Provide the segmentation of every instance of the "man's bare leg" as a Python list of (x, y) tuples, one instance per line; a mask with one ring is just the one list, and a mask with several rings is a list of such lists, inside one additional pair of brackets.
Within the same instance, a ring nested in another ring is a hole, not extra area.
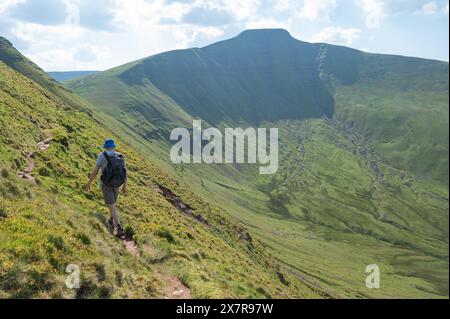
[(115, 230), (119, 224), (120, 226), (120, 221), (116, 204), (111, 204), (110, 206), (109, 204), (109, 209), (110, 215), (113, 221), (113, 226)]

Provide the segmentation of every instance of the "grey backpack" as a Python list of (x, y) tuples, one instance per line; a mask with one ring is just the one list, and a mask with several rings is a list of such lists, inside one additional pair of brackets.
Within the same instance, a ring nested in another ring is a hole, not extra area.
[(125, 183), (126, 177), (126, 172), (125, 161), (123, 155), (119, 153), (115, 153), (114, 155), (108, 155), (107, 152), (103, 153), (108, 162), (107, 167), (103, 170), (101, 178), (102, 183), (106, 186), (116, 188), (121, 186)]

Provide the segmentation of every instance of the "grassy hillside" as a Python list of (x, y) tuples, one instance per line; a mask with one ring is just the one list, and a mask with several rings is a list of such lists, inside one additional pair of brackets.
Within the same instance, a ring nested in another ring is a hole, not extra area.
[(262, 121), (272, 121), (281, 119), (319, 117), (325, 115), (332, 116), (334, 107), (332, 97), (320, 80), (315, 66), (313, 62), (316, 54), (314, 48), (293, 38), (284, 30), (245, 31), (234, 39), (217, 43), (203, 48), (169, 52), (160, 54), (141, 61), (120, 75), (120, 79), (127, 84), (138, 84), (144, 79), (148, 79), (157, 87), (171, 97), (190, 114), (206, 120), (212, 124), (228, 121), (236, 122), (244, 121), (256, 124)]
[[(168, 96), (164, 93), (156, 88), (150, 81), (144, 81), (138, 86), (129, 86), (121, 81), (118, 77), (123, 71), (134, 64), (127, 65), (110, 70), (102, 72), (77, 80), (69, 82), (73, 89), (83, 96), (89, 96), (89, 100), (91, 104), (95, 104), (95, 110), (107, 115), (117, 121), (122, 128), (133, 131), (146, 139), (150, 139), (154, 138), (165, 139), (170, 135), (169, 129), (173, 127), (186, 126), (192, 121), (192, 117), (188, 114)], [(95, 86), (96, 90), (92, 90)]]
[(327, 57), (338, 54), (335, 48), (324, 48), (322, 64), (324, 72), (332, 75), (326, 78), (332, 82), (335, 94), (336, 112), (335, 117), (355, 129), (366, 137), (374, 144), (375, 150), (388, 160), (391, 165), (410, 171), (425, 179), (448, 185), (449, 106), (448, 101), (448, 63), (414, 58), (383, 55), (354, 53), (353, 62), (354, 71), (348, 72), (358, 76), (342, 76), (340, 71), (334, 69)]
[[(432, 187), (405, 172), (391, 167), (377, 155), (360, 135), (336, 121), (315, 120), (303, 122), (286, 122), (277, 124), (282, 130), (281, 169), (272, 178), (263, 178), (255, 174), (258, 188), (266, 195), (265, 202), (270, 209), (264, 209), (265, 215), (253, 226), (261, 228), (257, 233), (271, 241), (281, 260), (322, 280), (334, 287), (339, 287), (349, 295), (385, 297), (427, 297), (448, 296), (448, 189)], [(366, 265), (373, 262), (379, 265), (382, 273), (382, 288), (376, 291), (367, 290), (361, 281), (361, 273)], [(276, 225), (277, 232), (270, 232), (263, 225)], [(264, 219), (277, 220), (269, 223)], [(292, 246), (286, 248), (286, 241)]]
[[(71, 95), (57, 96), (46, 89), (52, 82), (41, 85), (0, 61), (0, 123), (3, 129), (0, 134), (0, 297), (69, 297), (90, 298), (141, 297), (172, 298), (180, 285), (184, 285), (193, 297), (319, 297), (327, 294), (316, 288), (311, 288), (296, 277), (284, 271), (242, 225), (219, 208), (204, 201), (139, 154), (122, 139), (117, 137), (120, 150), (127, 158), (130, 181), (130, 192), (121, 198), (119, 209), (128, 233), (133, 233), (139, 252), (137, 258), (127, 251), (122, 241), (115, 239), (107, 232), (105, 225), (107, 217), (98, 189), (92, 194), (83, 191), (84, 183), (100, 149), (102, 139), (113, 135), (85, 112), (81, 112), (64, 98)], [(69, 290), (64, 285), (66, 265), (77, 264), (81, 269), (82, 287), (78, 290)], [(159, 184), (170, 190), (193, 209), (190, 214), (181, 212), (157, 190)], [(32, 163), (31, 180), (19, 178), (16, 172), (25, 170)], [(38, 147), (37, 143), (51, 137), (48, 149)], [(36, 74), (44, 72), (36, 67)]]
[[(117, 128), (133, 144), (205, 200), (223, 206), (227, 213), (243, 222), (282, 263), (286, 271), (335, 297), (448, 297), (448, 63), (403, 57), (369, 54), (343, 47), (300, 42), (281, 30), (251, 30), (235, 38), (203, 48), (168, 52), (128, 64), (69, 84), (72, 89), (92, 102), (99, 114), (104, 114), (105, 125)], [(168, 132), (177, 123), (190, 128), (190, 117), (199, 117), (220, 127), (255, 124), (280, 128), (280, 169), (274, 177), (261, 177), (253, 165), (173, 165), (168, 159)], [(378, 264), (382, 272), (382, 289), (370, 290), (365, 287), (365, 266), (372, 263)]]
[[(241, 220), (283, 264), (287, 272), (308, 274), (314, 283), (337, 297), (399, 298), (440, 298), (448, 296), (448, 189), (421, 181), (411, 174), (392, 167), (378, 155), (364, 137), (336, 120), (310, 120), (306, 121), (285, 121), (265, 124), (280, 128), (280, 168), (275, 176), (260, 176), (256, 166), (242, 165), (232, 173), (232, 168), (225, 166), (207, 166), (187, 165), (175, 167), (178, 179), (190, 181), (190, 187), (210, 201), (223, 204), (229, 214)], [(369, 290), (364, 286), (365, 267), (373, 262), (379, 265), (382, 273), (382, 288)]]
[(0, 60), (13, 69), (27, 77), (58, 97), (66, 103), (77, 109), (90, 113), (91, 108), (84, 100), (73, 94), (61, 84), (50, 77), (38, 66), (24, 56), (12, 46), (12, 44), (6, 39), (0, 36)]

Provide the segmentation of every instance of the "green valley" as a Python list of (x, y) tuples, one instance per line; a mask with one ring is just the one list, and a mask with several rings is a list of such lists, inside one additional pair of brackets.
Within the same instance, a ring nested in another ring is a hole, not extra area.
[[(247, 30), (234, 38), (204, 47), (162, 53), (68, 83), (68, 87), (89, 101), (102, 122), (119, 131), (129, 142), (204, 200), (222, 207), (227, 214), (241, 221), (281, 263), (283, 269), (310, 286), (325, 291), (328, 297), (425, 298), (448, 297), (448, 63), (423, 59), (367, 53), (344, 47), (325, 44), (312, 44), (296, 40), (284, 29)], [(278, 127), (280, 132), (280, 168), (274, 176), (261, 176), (253, 165), (204, 165), (172, 164), (169, 159), (169, 133), (175, 127), (191, 127), (195, 117), (221, 129), (228, 127)], [(373, 262), (381, 267), (382, 289), (366, 289), (364, 268)]]
[[(6, 38), (0, 39), (0, 297), (38, 298), (449, 298), (448, 136), (449, 132), (448, 62), (369, 53), (335, 45), (301, 42), (282, 29), (246, 30), (234, 38), (203, 47), (165, 52), (60, 84), (17, 51)], [(279, 169), (274, 175), (260, 175), (256, 164), (175, 164), (170, 161), (170, 132), (177, 127), (192, 129), (192, 120), (201, 119), (206, 127), (248, 127), (279, 128)], [(98, 190), (87, 194), (83, 185), (105, 138), (114, 137), (126, 158), (130, 178), (129, 193), (121, 197), (119, 208), (128, 233), (133, 236), (136, 247), (131, 249), (123, 241), (113, 238), (106, 229), (107, 215)], [(79, 265), (83, 283), (79, 290), (67, 289), (64, 283), (68, 264)], [(382, 276), (380, 289), (366, 288), (366, 265), (378, 264)]]

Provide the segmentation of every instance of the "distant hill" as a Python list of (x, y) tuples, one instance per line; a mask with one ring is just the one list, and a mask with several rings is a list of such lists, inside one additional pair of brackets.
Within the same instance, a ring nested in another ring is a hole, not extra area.
[(47, 72), (47, 74), (59, 82), (62, 83), (66, 81), (86, 76), (94, 74), (98, 72), (99, 71), (55, 71), (51, 72)]

